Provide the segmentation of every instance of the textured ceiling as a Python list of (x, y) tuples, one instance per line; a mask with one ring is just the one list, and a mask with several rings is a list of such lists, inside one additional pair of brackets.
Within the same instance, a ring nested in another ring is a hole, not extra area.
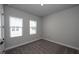
[(42, 6), (39, 4), (10, 4), (12, 5), (9, 4), (8, 6), (14, 7), (25, 11), (32, 14), (39, 16), (46, 16), (54, 13), (57, 12), (64, 10), (68, 8), (70, 8), (78, 5), (72, 4), (46, 4), (43, 6)]

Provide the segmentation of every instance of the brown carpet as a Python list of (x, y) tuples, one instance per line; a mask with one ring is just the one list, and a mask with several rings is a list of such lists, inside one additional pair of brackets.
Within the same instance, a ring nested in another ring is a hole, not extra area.
[(73, 49), (60, 45), (56, 44), (57, 43), (50, 42), (46, 40), (41, 39), (39, 40), (38, 40), (34, 42), (21, 46), (11, 49), (6, 51), (6, 54), (77, 54), (79, 52), (77, 50)]

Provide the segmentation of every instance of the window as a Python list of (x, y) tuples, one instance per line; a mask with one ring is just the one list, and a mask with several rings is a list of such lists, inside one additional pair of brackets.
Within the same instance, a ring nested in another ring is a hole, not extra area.
[(23, 24), (23, 19), (21, 18), (14, 17), (10, 17), (9, 22), (10, 20), (10, 37), (15, 37), (22, 36), (22, 32)]
[(37, 22), (33, 20), (30, 20), (30, 35), (38, 33), (37, 32)]

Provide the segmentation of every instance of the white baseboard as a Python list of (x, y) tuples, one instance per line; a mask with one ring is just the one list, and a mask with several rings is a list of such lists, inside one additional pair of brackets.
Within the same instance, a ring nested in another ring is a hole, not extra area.
[[(22, 43), (15, 46), (9, 47), (5, 49), (5, 51), (36, 41), (37, 39), (36, 40), (32, 40), (33, 41), (25, 42), (25, 43)], [(38, 40), (39, 40), (39, 39)]]
[[(51, 42), (53, 42), (57, 44), (63, 45), (64, 46), (69, 47), (73, 49), (75, 49), (79, 51), (79, 48), (72, 46), (59, 42), (53, 41), (54, 40), (50, 40), (47, 38), (42, 38)], [(27, 42), (19, 44), (18, 45), (6, 48), (5, 51), (16, 47), (20, 46), (33, 42), (37, 40), (31, 40), (33, 41), (29, 41), (28, 43)], [(38, 38), (38, 40), (39, 40), (39, 39)]]
[(66, 44), (60, 42), (56, 42), (57, 41), (50, 40), (47, 38), (42, 38), (51, 42), (54, 42), (54, 43), (62, 45), (70, 48), (75, 49), (79, 51), (79, 48)]

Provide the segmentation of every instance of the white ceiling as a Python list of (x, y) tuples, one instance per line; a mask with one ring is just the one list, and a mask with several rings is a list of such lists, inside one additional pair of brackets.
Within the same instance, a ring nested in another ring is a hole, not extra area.
[(52, 14), (56, 12), (62, 11), (62, 10), (76, 6), (78, 5), (70, 4), (46, 4), (43, 6), (42, 6), (39, 4), (10, 4), (12, 5), (9, 4), (8, 6), (14, 7), (25, 11), (32, 14), (39, 16), (46, 16)]

